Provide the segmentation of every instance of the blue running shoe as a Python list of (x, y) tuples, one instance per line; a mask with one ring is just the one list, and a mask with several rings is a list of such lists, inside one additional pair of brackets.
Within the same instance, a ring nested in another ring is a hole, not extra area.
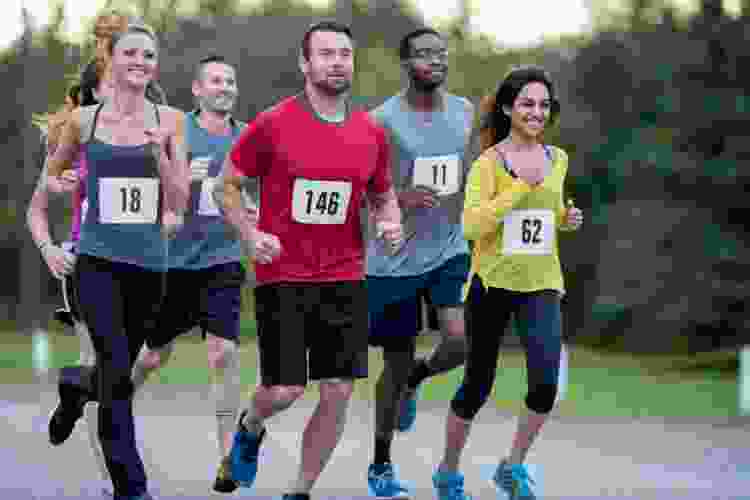
[(247, 412), (245, 409), (240, 416), (231, 451), (230, 451), (231, 475), (232, 480), (241, 486), (247, 488), (251, 488), (254, 482), (257, 472), (258, 453), (262, 442), (266, 434), (265, 428), (257, 435), (248, 431), (246, 427), (242, 423)]
[(533, 492), (530, 485), (535, 484), (532, 478), (530, 477), (526, 468), (523, 464), (510, 464), (507, 460), (503, 460), (499, 465), (493, 477), (493, 482), (498, 492), (503, 491), (507, 496), (508, 500), (537, 500)]
[(407, 432), (413, 430), (416, 418), (417, 410), (417, 400), (419, 396), (420, 389), (419, 387), (413, 391), (408, 391), (401, 402), (399, 416), (397, 424), (397, 428), (399, 432)]
[(397, 479), (393, 465), (389, 463), (383, 464), (371, 464), (368, 469), (368, 486), (371, 495), (379, 499), (399, 499), (410, 498), (410, 494), (407, 488)]
[(472, 500), (472, 497), (464, 493), (464, 479), (463, 475), (459, 473), (443, 472), (438, 470), (433, 475), (432, 479), (434, 487), (437, 493), (438, 500)]

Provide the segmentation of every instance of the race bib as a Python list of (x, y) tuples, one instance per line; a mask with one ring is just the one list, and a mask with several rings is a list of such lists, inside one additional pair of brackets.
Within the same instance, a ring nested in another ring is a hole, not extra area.
[(206, 178), (202, 183), (198, 208), (198, 214), (204, 216), (211, 216), (216, 217), (221, 215), (218, 207), (215, 202), (213, 195), (214, 187), (218, 179), (214, 178)]
[(552, 254), (554, 249), (554, 214), (552, 210), (514, 210), (503, 218), (503, 255), (510, 255), (515, 254), (544, 255)]
[(159, 188), (159, 180), (152, 178), (100, 178), (99, 183), (99, 201), (100, 223), (107, 224), (152, 224), (157, 222), (157, 216)]
[(439, 191), (440, 195), (451, 195), (458, 192), (460, 184), (460, 167), (461, 163), (458, 154), (416, 158), (414, 164), (413, 186), (422, 185), (431, 187)]
[(204, 157), (197, 157), (192, 159), (190, 163), (191, 180), (201, 180), (205, 179), (208, 175), (209, 167), (212, 159), (209, 155)]
[(348, 205), (351, 195), (352, 188), (350, 182), (340, 181), (323, 181), (300, 179), (295, 179), (292, 197), (292, 218), (297, 222), (307, 224), (343, 224), (346, 220)]

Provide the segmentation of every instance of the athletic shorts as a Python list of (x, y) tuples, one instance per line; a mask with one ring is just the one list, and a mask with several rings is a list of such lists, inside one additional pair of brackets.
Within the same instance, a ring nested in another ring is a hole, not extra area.
[(438, 268), (417, 276), (393, 277), (367, 276), (369, 315), (369, 344), (373, 346), (386, 347), (408, 346), (419, 333), (419, 318), (421, 306), (421, 297), (428, 296), (434, 308), (462, 307), (462, 290), (468, 276), (470, 261), (469, 255), (462, 254), (450, 259)]
[(353, 379), (366, 378), (368, 373), (367, 314), (367, 290), (365, 280), (355, 281), (316, 283), (286, 283), (262, 285), (255, 288), (258, 346), (260, 363), (261, 385), (305, 386), (309, 380), (319, 380), (331, 378)]
[(239, 342), (241, 306), (241, 292), (245, 277), (245, 271), (239, 261), (216, 265), (206, 269), (194, 270), (170, 269), (166, 278), (166, 295), (159, 316), (157, 330), (147, 339), (147, 346), (152, 349), (163, 347), (195, 327), (199, 327), (204, 338), (207, 333), (235, 342)]

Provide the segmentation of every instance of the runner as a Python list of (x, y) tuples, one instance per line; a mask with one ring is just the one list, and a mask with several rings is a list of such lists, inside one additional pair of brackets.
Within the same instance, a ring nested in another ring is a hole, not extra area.
[[(409, 491), (397, 478), (391, 459), (391, 446), (395, 427), (404, 432), (414, 425), (418, 387), (427, 378), (453, 369), (463, 364), (465, 355), (464, 323), (461, 292), (469, 271), (469, 251), (461, 226), (465, 179), (470, 164), (468, 148), (474, 114), (473, 106), (467, 99), (450, 94), (444, 88), (448, 64), (448, 50), (444, 37), (433, 29), (423, 28), (406, 35), (401, 42), (400, 59), (409, 79), (409, 87), (373, 111), (374, 117), (392, 134), (396, 155), (393, 165), (393, 177), (404, 218), (408, 243), (395, 255), (386, 252), (378, 240), (370, 240), (367, 259), (367, 280), (370, 316), (370, 344), (383, 348), (384, 368), (376, 387), (375, 450), (374, 459), (368, 470), (368, 484), (371, 494), (380, 498), (408, 497)], [(427, 295), (438, 311), (442, 341), (428, 358), (414, 362), (422, 295)]]
[[(75, 85), (76, 90), (68, 95), (66, 109), (47, 120), (49, 126), (48, 157), (53, 152), (64, 126), (70, 118), (72, 110), (79, 106), (91, 106), (112, 97), (109, 48), (114, 31), (125, 29), (128, 23), (138, 23), (137, 19), (127, 17), (123, 14), (112, 11), (101, 13), (96, 19), (93, 33), (97, 50), (94, 60), (87, 64), (80, 76), (80, 83)], [(80, 233), (80, 226), (88, 205), (83, 181), (86, 175), (85, 158), (81, 147), (74, 163), (78, 181), (73, 196), (73, 213), (70, 239), (61, 245), (70, 264), (67, 274), (61, 278), (64, 306), (56, 311), (56, 318), (74, 329), (79, 337), (80, 353), (78, 366), (62, 368), (58, 390), (60, 394), (68, 390), (65, 381), (77, 378), (80, 373), (80, 366), (93, 367), (96, 359), (89, 332), (81, 318), (78, 308), (72, 269)], [(80, 399), (75, 411), (59, 403), (52, 415), (49, 426), (50, 443), (58, 446), (71, 435), (76, 421), (83, 414), (85, 419), (89, 443), (100, 473), (103, 494), (112, 497), (111, 484), (97, 435), (97, 408), (93, 405), (85, 405), (85, 399)], [(50, 241), (47, 220), (47, 201), (49, 192), (42, 183), (45, 174), (40, 181), (29, 207), (30, 222), (36, 229), (32, 228), (36, 241), (44, 244), (44, 255), (58, 260), (60, 253), (57, 246), (45, 244)], [(166, 104), (164, 93), (155, 81), (150, 81), (147, 88), (149, 99), (159, 104)]]
[(198, 325), (207, 341), (209, 367), (212, 371), (220, 465), (213, 488), (220, 493), (232, 493), (238, 486), (231, 478), (228, 456), (236, 423), (240, 397), (239, 346), (241, 291), (245, 278), (245, 271), (240, 263), (241, 249), (239, 240), (227, 238), (227, 227), (212, 197), (214, 181), (220, 172), (224, 157), (245, 125), (231, 117), (238, 95), (235, 69), (220, 56), (210, 56), (199, 61), (192, 87), (199, 108), (186, 116), (186, 143), (192, 184), (187, 223), (170, 242), (169, 253), (168, 292), (161, 312), (156, 336), (147, 342), (134, 368), (133, 377), (136, 391), (154, 370), (167, 363), (173, 351), (174, 339)]
[(62, 382), (68, 389), (61, 392), (60, 413), (75, 421), (81, 401), (98, 400), (99, 436), (117, 499), (149, 499), (145, 472), (136, 446), (133, 421), (131, 370), (145, 338), (153, 328), (163, 294), (166, 265), (166, 235), (175, 231), (186, 203), (189, 177), (184, 150), (183, 114), (175, 109), (154, 104), (146, 99), (146, 89), (156, 72), (158, 54), (155, 34), (149, 28), (132, 24), (123, 32), (114, 33), (110, 47), (113, 96), (101, 104), (76, 110), (63, 131), (59, 145), (49, 161), (48, 187), (55, 192), (71, 192), (79, 183), (74, 171), (69, 169), (79, 148), (83, 146), (88, 170), (85, 185), (89, 207), (82, 225), (75, 274), (81, 316), (89, 328), (97, 357), (95, 370), (80, 370), (77, 379)]
[[(216, 193), (228, 220), (251, 247), (257, 264), (255, 293), (261, 378), (249, 409), (242, 412), (230, 454), (233, 478), (246, 488), (252, 486), (256, 475), (258, 451), (267, 433), (265, 421), (284, 410), (303, 395), (308, 380), (320, 381), (320, 400), (302, 435), (302, 458), (297, 480), (283, 497), (289, 499), (306, 499), (342, 436), (354, 379), (367, 377), (367, 302), (364, 278), (364, 242), (359, 211), (366, 198), (373, 206), (373, 214), (385, 243), (395, 249), (401, 244), (400, 212), (390, 178), (387, 134), (363, 111), (351, 109), (349, 94), (353, 72), (354, 53), (351, 29), (337, 22), (321, 22), (310, 27), (303, 38), (300, 66), (306, 80), (303, 93), (285, 99), (257, 117), (246, 129), (224, 164), (223, 180)], [(243, 177), (260, 178), (260, 213), (257, 225), (242, 207), (237, 186)]]
[(522, 413), (509, 456), (501, 460), (493, 478), (496, 487), (511, 499), (533, 499), (532, 483), (524, 464), (528, 450), (553, 407), (556, 397), (561, 348), (561, 298), (564, 293), (563, 278), (558, 253), (557, 230), (576, 230), (584, 220), (580, 210), (563, 204), (563, 189), (568, 162), (566, 153), (562, 149), (544, 144), (544, 129), (558, 118), (560, 108), (549, 76), (540, 67), (523, 67), (511, 71), (499, 87), (496, 95), (485, 98), (481, 110), (486, 114), (481, 135), (483, 153), (474, 163), (469, 175), (463, 219), (465, 237), (474, 242), (471, 273), (466, 287), (468, 352), (464, 379), (453, 399), (447, 420), (445, 454), (432, 479), (440, 500), (465, 500), (463, 475), (459, 471), (459, 462), (473, 419), (492, 391), (501, 340), (512, 314), (526, 352), (528, 391), (525, 401), (526, 411)]
[[(76, 295), (74, 278), (72, 274), (76, 259), (76, 249), (80, 232), (80, 223), (87, 206), (80, 183), (73, 194), (73, 212), (71, 229), (69, 239), (59, 245), (54, 245), (49, 231), (48, 214), (48, 205), (49, 193), (46, 186), (47, 168), (45, 160), (45, 166), (29, 205), (27, 216), (27, 222), (32, 235), (53, 275), (60, 280), (64, 306), (56, 311), (56, 318), (73, 329), (78, 337), (80, 346), (78, 366), (93, 367), (96, 361), (96, 357), (88, 329), (81, 318)], [(66, 108), (47, 120), (49, 126), (46, 143), (47, 159), (54, 152), (64, 125), (70, 118), (72, 111), (80, 105), (87, 106), (95, 103), (94, 96), (100, 100), (109, 96), (109, 87), (100, 83), (96, 61), (91, 61), (82, 72), (80, 83), (73, 85), (66, 101)], [(100, 476), (102, 492), (108, 496), (113, 496), (109, 487), (111, 483), (97, 435), (96, 407), (88, 405), (81, 409), (85, 416), (88, 439)], [(58, 406), (50, 421), (50, 443), (58, 445), (72, 432), (72, 427), (68, 430), (60, 426), (62, 406)], [(86, 172), (84, 155), (79, 151), (74, 162), (74, 168), (79, 178), (85, 178)]]

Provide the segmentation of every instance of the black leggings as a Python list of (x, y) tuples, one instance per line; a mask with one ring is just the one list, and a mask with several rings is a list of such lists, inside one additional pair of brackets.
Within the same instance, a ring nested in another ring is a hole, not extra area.
[(98, 400), (98, 433), (108, 470), (111, 476), (115, 494), (123, 496), (137, 496), (146, 492), (146, 475), (136, 444), (132, 404), (133, 388), (131, 372), (148, 331), (153, 331), (163, 296), (163, 274), (130, 264), (114, 262), (81, 254), (76, 263), (76, 278), (81, 315), (90, 332), (97, 358), (97, 363), (87, 383), (92, 392), (91, 399)]
[(525, 399), (526, 407), (537, 413), (549, 413), (553, 407), (556, 397), (561, 348), (561, 313), (559, 292), (552, 290), (525, 293), (495, 288), (485, 288), (480, 278), (475, 275), (472, 279), (466, 305), (466, 320), (467, 356), (464, 379), (451, 402), (451, 409), (458, 417), (471, 421), (490, 395), (495, 380), (497, 363), (501, 341), (513, 313), (526, 356), (528, 393)]

